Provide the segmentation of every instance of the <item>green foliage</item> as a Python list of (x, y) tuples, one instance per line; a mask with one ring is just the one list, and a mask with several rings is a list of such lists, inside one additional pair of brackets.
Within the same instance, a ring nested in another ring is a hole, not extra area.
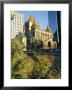
[(54, 71), (50, 71), (48, 75), (48, 78), (51, 79), (60, 79), (61, 77), (61, 73), (56, 70)]
[[(49, 62), (47, 56), (38, 54), (36, 53), (38, 52), (34, 51), (35, 53), (34, 52), (33, 56), (29, 56), (23, 52), (24, 44), (22, 41), (23, 37), (20, 35), (17, 36), (13, 39), (11, 41), (11, 51), (12, 49), (11, 54), (12, 59), (11, 57), (12, 61), (11, 59), (11, 78), (14, 79), (48, 79), (46, 78), (51, 79), (55, 79), (59, 78), (57, 79), (61, 78), (60, 67), (57, 65), (59, 65), (57, 60), (52, 67), (51, 65), (50, 67)], [(40, 47), (41, 47), (41, 43), (40, 40), (35, 40), (34, 42), (34, 46), (36, 49)]]
[(37, 56), (37, 58), (39, 60), (35, 61), (35, 62), (32, 74), (32, 78), (40, 78), (38, 79), (42, 78), (43, 79), (44, 78), (45, 80), (47, 72), (49, 71), (49, 67), (48, 62), (45, 58), (41, 58), (41, 55)]
[(24, 43), (22, 42), (23, 36), (21, 35), (16, 36), (15, 38), (11, 39), (11, 55), (13, 59), (14, 56), (18, 56), (18, 53), (19, 55), (21, 51), (24, 47)]
[[(12, 60), (12, 71), (13, 71), (12, 75), (13, 77), (11, 78), (16, 78), (13, 76), (16, 75), (14, 76), (18, 75), (21, 75), (21, 78), (29, 78), (31, 76), (33, 68), (33, 63), (34, 63), (32, 59), (26, 56), (24, 56), (22, 60), (18, 60), (16, 59)], [(14, 75), (13, 75), (13, 74), (14, 74)]]
[(45, 78), (46, 75), (49, 70), (48, 62), (44, 61), (42, 61), (41, 63), (40, 70), (40, 75), (41, 73), (40, 77), (42, 78)]
[(39, 39), (34, 39), (33, 43), (32, 44), (32, 49), (36, 50), (43, 47), (43, 42)]

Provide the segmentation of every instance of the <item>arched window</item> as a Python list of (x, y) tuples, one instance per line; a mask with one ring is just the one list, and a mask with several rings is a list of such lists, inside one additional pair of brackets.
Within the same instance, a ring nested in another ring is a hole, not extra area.
[(48, 47), (51, 48), (51, 42), (48, 42)]

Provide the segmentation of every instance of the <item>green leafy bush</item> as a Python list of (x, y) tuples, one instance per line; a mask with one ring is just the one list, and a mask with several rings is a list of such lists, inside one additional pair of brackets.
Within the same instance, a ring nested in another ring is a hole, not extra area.
[[(60, 79), (61, 77), (61, 73), (60, 69), (61, 71), (60, 65), (60, 61), (59, 64), (57, 60), (56, 63), (53, 64), (53, 67), (51, 64), (50, 66), (49, 59), (47, 56), (48, 55), (42, 55), (38, 54), (35, 50), (33, 53), (34, 53), (33, 56), (29, 56), (23, 52), (24, 44), (22, 41), (22, 38), (24, 38), (20, 35), (16, 37), (11, 40), (11, 78), (14, 79)], [(40, 44), (40, 42), (36, 41), (35, 40), (35, 44), (34, 42), (36, 49)]]

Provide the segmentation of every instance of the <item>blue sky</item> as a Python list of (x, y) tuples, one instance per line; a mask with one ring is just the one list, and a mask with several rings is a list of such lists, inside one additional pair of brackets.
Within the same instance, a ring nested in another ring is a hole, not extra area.
[(29, 16), (31, 16), (31, 15), (35, 17), (36, 18), (36, 22), (40, 25), (41, 29), (46, 29), (47, 25), (51, 25), (49, 26), (51, 27), (53, 32), (55, 32), (57, 27), (56, 16), (56, 11), (16, 11), (19, 13), (23, 14), (24, 18), (24, 23), (27, 19), (28, 21)]

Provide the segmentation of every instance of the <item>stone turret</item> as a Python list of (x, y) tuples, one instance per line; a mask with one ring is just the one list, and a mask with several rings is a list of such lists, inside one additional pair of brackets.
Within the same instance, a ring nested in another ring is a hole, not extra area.
[(47, 26), (46, 31), (48, 32), (52, 32), (52, 30), (50, 26)]
[(31, 16), (29, 18), (29, 22), (33, 23), (31, 24), (34, 25), (35, 25), (36, 21), (35, 23), (35, 17)]

